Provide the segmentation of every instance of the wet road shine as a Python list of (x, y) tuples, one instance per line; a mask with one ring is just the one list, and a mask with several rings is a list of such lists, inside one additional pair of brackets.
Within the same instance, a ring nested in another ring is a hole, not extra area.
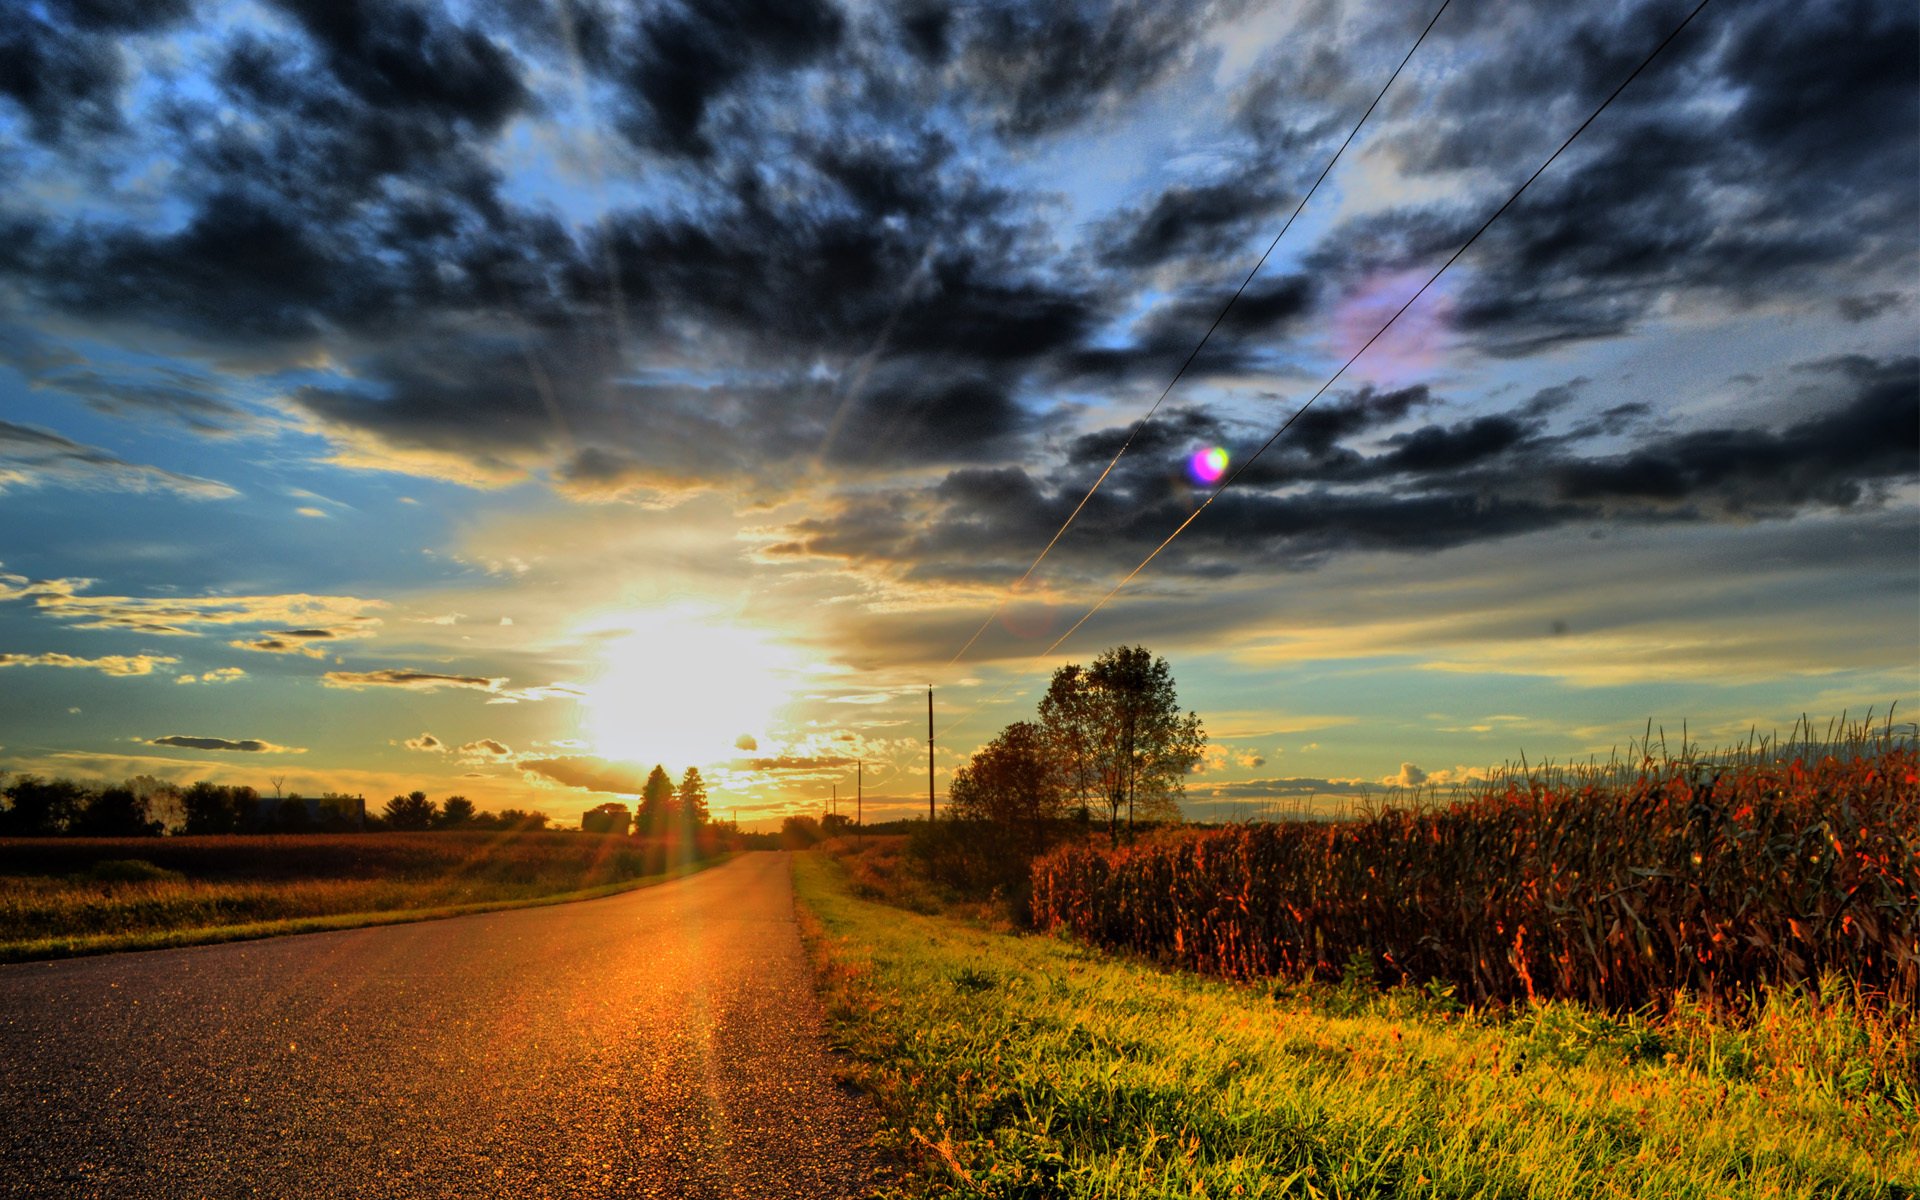
[(0, 968), (0, 1196), (115, 1197), (833, 1197), (867, 1195), (879, 1164), (866, 1143), (878, 1119), (864, 1101), (836, 1083), (794, 918), (788, 856), (757, 852), (682, 880), (602, 900), (379, 928)]

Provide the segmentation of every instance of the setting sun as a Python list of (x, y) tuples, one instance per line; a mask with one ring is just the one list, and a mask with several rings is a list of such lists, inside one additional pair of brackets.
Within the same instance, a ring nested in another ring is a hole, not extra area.
[(706, 764), (738, 755), (735, 743), (743, 734), (762, 739), (781, 706), (790, 699), (786, 680), (794, 669), (793, 654), (761, 632), (732, 622), (723, 614), (683, 606), (623, 615), (588, 632), (604, 640), (601, 668), (581, 706), (581, 733), (595, 752), (608, 758)]

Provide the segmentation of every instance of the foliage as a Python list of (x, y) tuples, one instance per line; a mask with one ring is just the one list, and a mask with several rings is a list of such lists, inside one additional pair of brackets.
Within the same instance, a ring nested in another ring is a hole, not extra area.
[(435, 822), (438, 806), (422, 792), (417, 790), (404, 796), (395, 796), (385, 805), (381, 817), (388, 828), (397, 831), (417, 831), (431, 828)]
[(476, 809), (472, 801), (461, 795), (451, 795), (442, 803), (437, 823), (442, 828), (460, 828), (470, 824), (476, 816)]
[(1336, 978), (1356, 954), (1385, 982), (1443, 981), (1472, 1003), (1559, 997), (1615, 1010), (1670, 1003), (1685, 993), (1737, 1007), (1767, 987), (1811, 986), (1832, 971), (1866, 993), (1908, 1006), (1920, 1001), (1920, 760), (1911, 748), (1891, 744), (1847, 757), (1650, 762), (1628, 782), (1510, 776), (1470, 799), (1430, 810), (1389, 809), (1343, 824), (1251, 825), (1113, 851), (1084, 846), (1062, 848), (1033, 865), (1035, 923), (1230, 978)]
[(670, 777), (661, 765), (655, 764), (644, 783), (634, 823), (636, 834), (651, 835), (662, 833), (675, 823), (673, 814), (676, 792)]
[(46, 836), (64, 832), (82, 811), (86, 798), (84, 789), (71, 781), (61, 779), (45, 780), (33, 775), (21, 775), (4, 789), (7, 805), (0, 813), (0, 836)]
[[(1259, 1196), (1577, 1200), (1593, 1196), (1901, 1199), (1920, 1187), (1920, 1127), (1912, 1104), (1843, 1069), (1844, 1055), (1884, 1050), (1880, 1063), (1913, 1069), (1911, 1025), (1797, 993), (1773, 993), (1755, 1022), (1734, 1027), (1694, 1008), (1663, 1019), (1608, 1017), (1574, 1005), (1534, 1004), (1512, 1019), (1463, 1012), (1446, 994), (1305, 983), (1259, 988), (1166, 971), (1049, 937), (1008, 936), (853, 899), (833, 862), (811, 855), (796, 862), (796, 886), (819, 964), (833, 1035), (884, 1116), (880, 1142), (915, 1168), (901, 1193), (912, 1196), (1069, 1197)], [(1742, 1067), (1730, 1071), (1727, 1052), (1738, 1045)]]
[(631, 819), (627, 806), (619, 802), (606, 802), (589, 809), (581, 815), (581, 828), (583, 832), (623, 836), (628, 833)]
[(676, 795), (676, 801), (680, 819), (683, 824), (696, 826), (706, 824), (709, 819), (707, 790), (697, 766), (689, 766), (684, 774)]
[(819, 842), (824, 835), (819, 821), (808, 815), (793, 815), (783, 819), (779, 835), (781, 846), (787, 849), (805, 849)]
[(69, 824), (68, 832), (77, 836), (100, 837), (157, 837), (162, 831), (161, 823), (151, 818), (148, 801), (129, 788), (123, 786), (105, 788), (93, 795)]
[(183, 832), (190, 835), (235, 833), (251, 820), (257, 806), (258, 794), (252, 787), (219, 785), (198, 780), (181, 795), (181, 805), (184, 818)]
[(1005, 899), (1024, 911), (1031, 862), (1062, 830), (1069, 809), (1062, 778), (1040, 725), (1017, 721), (977, 752), (952, 776), (947, 811), (940, 821), (927, 823), (910, 838), (915, 851), (943, 882), (976, 896)]
[(1197, 714), (1181, 712), (1169, 664), (1140, 646), (1117, 646), (1102, 653), (1087, 670), (1071, 663), (1056, 670), (1039, 708), (1041, 723), (1063, 784), (1072, 800), (1105, 807), (1110, 834), (1117, 837), (1122, 811), (1130, 832), (1136, 820), (1179, 820), (1178, 800), (1184, 793), (1184, 778), (1200, 759), (1207, 738)]

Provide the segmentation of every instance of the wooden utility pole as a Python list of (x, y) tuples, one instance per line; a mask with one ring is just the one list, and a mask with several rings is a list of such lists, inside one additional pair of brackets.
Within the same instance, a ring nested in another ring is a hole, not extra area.
[(935, 742), (933, 688), (930, 684), (927, 691), (928, 703), (928, 769), (929, 823), (935, 821)]
[(863, 762), (856, 760), (856, 828), (863, 834)]

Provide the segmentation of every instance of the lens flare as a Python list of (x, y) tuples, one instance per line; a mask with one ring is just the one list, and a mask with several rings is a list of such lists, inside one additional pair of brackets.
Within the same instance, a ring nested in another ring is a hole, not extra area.
[(1224, 476), (1229, 460), (1226, 450), (1217, 446), (1198, 449), (1188, 458), (1187, 469), (1190, 477), (1197, 485), (1214, 485)]

